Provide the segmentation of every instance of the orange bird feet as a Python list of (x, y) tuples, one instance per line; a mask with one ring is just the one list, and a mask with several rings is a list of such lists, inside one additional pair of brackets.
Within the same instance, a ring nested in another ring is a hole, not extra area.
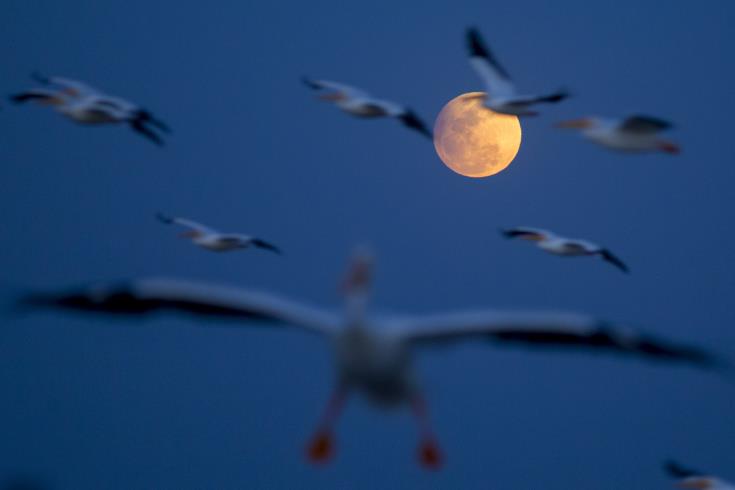
[(659, 149), (664, 152), (666, 153), (673, 154), (679, 154), (681, 150), (679, 146), (673, 143), (669, 142), (661, 142), (659, 145)]
[(327, 464), (334, 454), (334, 438), (331, 432), (327, 431), (320, 431), (313, 438), (307, 449), (307, 456), (310, 461), (315, 464)]
[(442, 465), (443, 461), (443, 457), (438, 445), (433, 439), (426, 439), (420, 443), (418, 454), (420, 463), (427, 469), (438, 470)]

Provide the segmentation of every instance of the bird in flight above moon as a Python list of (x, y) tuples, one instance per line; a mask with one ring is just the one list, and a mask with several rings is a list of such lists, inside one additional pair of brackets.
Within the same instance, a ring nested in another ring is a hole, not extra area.
[(470, 63), (485, 84), (485, 94), (475, 96), (483, 100), (486, 107), (498, 113), (519, 116), (534, 116), (539, 114), (531, 108), (540, 103), (557, 103), (568, 97), (568, 93), (564, 90), (545, 95), (519, 95), (507, 72), (501, 65), (484, 42), (476, 29), (472, 28), (467, 31), (467, 39), (470, 57)]

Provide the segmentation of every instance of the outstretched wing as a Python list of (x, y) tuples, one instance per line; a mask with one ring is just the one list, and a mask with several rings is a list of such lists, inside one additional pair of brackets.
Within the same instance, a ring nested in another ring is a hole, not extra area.
[(315, 80), (307, 77), (303, 77), (302, 80), (306, 85), (315, 90), (330, 90), (341, 93), (350, 98), (356, 98), (369, 97), (369, 95), (364, 91), (355, 87), (340, 83), (324, 80)]
[(516, 91), (507, 72), (500, 64), (496, 58), (483, 41), (479, 33), (476, 29), (472, 28), (467, 31), (467, 39), (471, 65), (486, 85), (486, 90), (491, 98), (508, 97), (515, 95)]
[(428, 138), (433, 139), (433, 134), (423, 121), (410, 109), (404, 109), (402, 113), (398, 117), (404, 125), (419, 132)]
[(261, 239), (255, 238), (250, 241), (256, 247), (261, 248), (275, 253), (281, 255), (282, 253), (279, 247), (278, 247), (268, 242)]
[(146, 138), (155, 144), (159, 146), (163, 146), (165, 144), (162, 138), (149, 128), (140, 120), (133, 120), (129, 122), (129, 124), (132, 130)]
[(670, 128), (673, 126), (670, 122), (654, 117), (642, 115), (637, 115), (626, 118), (623, 122), (620, 127), (621, 130), (639, 133), (653, 133), (662, 131)]
[(704, 473), (685, 467), (681, 465), (677, 462), (673, 460), (666, 460), (663, 465), (664, 470), (671, 476), (675, 478), (687, 478), (695, 476), (703, 476)]
[(629, 269), (625, 263), (613, 254), (607, 249), (601, 249), (598, 253), (604, 260), (610, 263), (622, 271), (628, 274)]
[(32, 89), (9, 96), (11, 102), (19, 104), (34, 100), (39, 101), (50, 101), (58, 96), (58, 91), (47, 89)]
[(228, 318), (236, 320), (246, 320), (294, 326), (321, 333), (330, 333), (338, 328), (338, 318), (325, 311), (293, 302), (268, 294), (200, 283), (169, 279), (146, 279), (117, 283), (102, 284), (61, 293), (32, 293), (20, 299), (21, 304), (27, 307), (95, 312), (126, 316), (144, 316), (159, 312), (180, 312), (203, 318)]
[(505, 238), (525, 238), (538, 240), (553, 236), (553, 233), (547, 230), (530, 227), (514, 227), (516, 228), (505, 229), (501, 229), (500, 232)]
[(391, 325), (397, 336), (412, 344), (432, 344), (450, 341), (477, 339), (488, 339), (503, 344), (515, 344), (559, 347), (563, 346), (633, 355), (638, 357), (682, 362), (707, 367), (715, 365), (715, 358), (708, 353), (695, 347), (674, 344), (616, 327), (589, 316), (573, 313), (546, 312), (480, 311), (426, 317), (395, 322)]
[(171, 217), (159, 212), (156, 214), (156, 218), (160, 221), (165, 224), (175, 224), (180, 225), (205, 234), (213, 234), (218, 232), (204, 225), (194, 221), (185, 218), (175, 217)]
[(47, 77), (35, 71), (30, 77), (41, 84), (55, 86), (69, 95), (76, 97), (81, 97), (99, 94), (98, 90), (87, 84), (79, 81), (61, 77)]

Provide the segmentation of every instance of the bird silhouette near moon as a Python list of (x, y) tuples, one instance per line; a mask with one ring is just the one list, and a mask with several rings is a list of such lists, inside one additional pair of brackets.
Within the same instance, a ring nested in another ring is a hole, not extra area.
[(496, 113), (483, 105), (483, 92), (471, 92), (456, 97), (447, 103), (437, 117), (434, 129), (434, 146), (441, 160), (453, 171), (464, 176), (476, 178), (487, 177), (501, 172), (513, 161), (519, 150), (521, 142), (521, 127), (518, 117)]

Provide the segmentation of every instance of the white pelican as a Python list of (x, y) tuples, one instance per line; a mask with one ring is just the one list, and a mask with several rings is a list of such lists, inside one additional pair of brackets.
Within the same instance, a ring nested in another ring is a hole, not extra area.
[(486, 86), (485, 93), (480, 97), (484, 98), (484, 105), (495, 112), (519, 116), (534, 116), (538, 114), (530, 108), (539, 103), (556, 103), (568, 97), (568, 93), (562, 90), (546, 95), (519, 95), (508, 74), (485, 44), (476, 29), (468, 29), (467, 36), (471, 64)]
[(641, 153), (646, 152), (659, 151), (671, 154), (678, 154), (680, 150), (679, 146), (672, 142), (658, 137), (661, 132), (672, 127), (671, 123), (654, 117), (642, 115), (635, 115), (622, 119), (614, 119), (594, 117), (590, 117), (561, 122), (555, 126), (562, 128), (580, 129), (582, 135), (591, 141), (607, 148), (620, 151)]
[(148, 279), (115, 284), (103, 284), (66, 292), (30, 294), (20, 300), (21, 307), (52, 308), (137, 316), (167, 311), (184, 312), (204, 318), (228, 318), (232, 320), (295, 326), (326, 337), (333, 348), (337, 373), (335, 389), (314, 437), (307, 448), (307, 457), (314, 463), (327, 462), (334, 453), (333, 427), (347, 397), (352, 391), (361, 391), (373, 402), (388, 407), (409, 404), (418, 420), (421, 436), (418, 455), (421, 463), (430, 469), (439, 467), (443, 458), (428, 422), (428, 411), (412, 366), (412, 353), (422, 346), (465, 340), (488, 340), (503, 344), (580, 348), (592, 351), (618, 353), (643, 358), (685, 363), (702, 367), (717, 367), (719, 362), (708, 353), (691, 346), (670, 344), (581, 314), (563, 312), (478, 310), (423, 317), (378, 317), (368, 313), (371, 279), (371, 256), (361, 253), (354, 258), (341, 287), (346, 299), (342, 315), (287, 300), (273, 295), (231, 288), (164, 279)]
[(254, 247), (261, 248), (281, 255), (280, 249), (274, 245), (261, 239), (247, 235), (228, 233), (222, 233), (199, 223), (188, 219), (176, 217), (170, 217), (158, 212), (156, 216), (158, 220), (165, 224), (176, 224), (189, 228), (180, 236), (190, 239), (196, 245), (211, 251), (220, 252), (224, 252)]
[(133, 130), (159, 145), (163, 145), (163, 139), (152, 129), (155, 128), (166, 133), (170, 132), (169, 126), (157, 119), (148, 111), (124, 99), (104, 94), (81, 82), (59, 77), (44, 77), (34, 73), (33, 78), (45, 87), (30, 89), (11, 96), (10, 101), (17, 103), (24, 103), (30, 101), (34, 101), (53, 106), (61, 114), (78, 123), (93, 125), (125, 123), (130, 125)]
[(701, 472), (686, 468), (674, 461), (668, 461), (664, 463), (664, 468), (669, 475), (677, 479), (677, 486), (681, 488), (709, 490), (735, 490), (735, 484), (727, 482), (717, 477)]
[(535, 242), (540, 249), (553, 254), (561, 256), (598, 256), (615, 266), (624, 272), (629, 272), (628, 267), (618, 258), (607, 249), (588, 241), (562, 237), (550, 231), (536, 228), (526, 227), (519, 227), (500, 231), (506, 238), (519, 238)]
[(314, 80), (304, 77), (303, 82), (314, 90), (328, 90), (329, 92), (320, 96), (322, 100), (333, 102), (338, 107), (351, 115), (364, 118), (391, 117), (399, 119), (406, 126), (416, 130), (428, 137), (433, 138), (432, 133), (411, 109), (389, 101), (378, 99), (359, 89), (339, 83), (322, 80)]

